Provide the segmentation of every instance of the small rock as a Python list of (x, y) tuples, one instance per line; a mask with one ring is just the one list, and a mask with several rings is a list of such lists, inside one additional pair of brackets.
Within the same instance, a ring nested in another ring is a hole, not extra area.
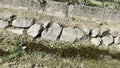
[(108, 29), (102, 28), (100, 31), (100, 37), (103, 37), (107, 35), (108, 33), (109, 35), (110, 30)]
[(7, 28), (7, 32), (8, 31), (18, 34), (23, 34), (24, 30), (25, 29), (17, 28)]
[(108, 55), (104, 55), (103, 58), (103, 60), (108, 61), (109, 61), (113, 60), (112, 56)]
[(24, 18), (20, 17), (16, 17), (18, 18), (14, 20), (13, 19), (12, 26), (16, 27), (27, 28), (34, 24), (34, 19)]
[(114, 38), (118, 36), (119, 32), (117, 31), (110, 31), (111, 36), (115, 37)]
[(100, 39), (102, 38), (92, 38), (91, 41), (94, 45), (99, 46), (100, 45), (102, 40)]
[(120, 42), (120, 34), (115, 38), (115, 42), (113, 43), (119, 44)]
[(77, 34), (76, 30), (71, 27), (65, 27), (62, 32), (60, 39), (62, 41), (70, 41), (74, 42), (77, 38)]
[(7, 21), (6, 21), (0, 20), (0, 28), (4, 28), (10, 25), (9, 24)]
[(23, 46), (22, 48), (24, 51), (27, 47), (28, 46)]
[(36, 24), (32, 25), (27, 31), (27, 34), (33, 37), (35, 37), (39, 34), (42, 33), (42, 26), (38, 24)]
[(112, 44), (114, 41), (113, 37), (111, 36), (104, 36), (106, 37), (102, 37), (103, 44), (108, 45)]
[(91, 31), (91, 36), (93, 37), (97, 37), (99, 35), (100, 31), (100, 29), (98, 28), (94, 29)]

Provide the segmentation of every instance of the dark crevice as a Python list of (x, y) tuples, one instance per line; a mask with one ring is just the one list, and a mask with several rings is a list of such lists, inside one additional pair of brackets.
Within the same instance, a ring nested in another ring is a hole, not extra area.
[(48, 24), (45, 28), (47, 32), (48, 30), (52, 24), (51, 22), (49, 23)]
[(46, 30), (46, 33), (50, 27), (52, 24), (53, 23), (48, 23), (46, 27), (42, 27), (44, 26), (42, 24), (41, 27), (39, 31), (39, 34), (35, 37), (34, 38), (34, 39), (39, 38), (40, 38), (43, 31)]
[(12, 15), (10, 18), (12, 22), (14, 20), (18, 17), (16, 15)]
[(39, 34), (35, 37), (32, 39), (40, 38), (42, 33), (44, 29), (41, 25), (40, 31), (39, 29)]
[(62, 28), (59, 35), (58, 34), (57, 40), (59, 40), (61, 36), (63, 31), (63, 26)]
[(26, 27), (26, 29), (30, 28), (31, 26), (35, 24), (35, 18), (34, 20), (33, 18), (32, 23), (29, 27)]

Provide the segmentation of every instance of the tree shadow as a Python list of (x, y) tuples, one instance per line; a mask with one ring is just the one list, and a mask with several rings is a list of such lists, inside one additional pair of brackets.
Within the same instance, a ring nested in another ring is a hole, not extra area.
[(42, 44), (38, 43), (39, 44), (33, 43), (28, 43), (27, 45), (26, 52), (30, 52), (28, 53), (32, 52), (36, 52), (40, 51), (45, 52), (48, 54), (52, 54), (59, 55), (61, 57), (67, 58), (71, 58), (75, 57), (79, 55), (81, 58), (88, 59), (103, 59), (105, 55), (111, 56), (113, 59), (119, 59), (120, 61), (120, 53), (116, 53), (112, 54), (107, 50), (101, 50), (97, 48), (91, 47), (82, 47), (78, 49), (78, 48), (69, 47), (64, 49), (62, 48), (63, 49), (48, 47), (50, 46), (46, 46)]

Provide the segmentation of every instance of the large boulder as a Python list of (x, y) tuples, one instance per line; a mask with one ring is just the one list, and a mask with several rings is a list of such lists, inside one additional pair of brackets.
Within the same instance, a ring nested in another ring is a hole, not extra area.
[(41, 38), (44, 39), (53, 40), (57, 40), (61, 32), (62, 28), (59, 24), (55, 23), (51, 23), (49, 28), (45, 29), (44, 30), (41, 35)]
[(109, 36), (102, 37), (103, 44), (105, 45), (109, 45), (113, 43), (114, 41), (114, 39), (111, 35)]
[(78, 29), (76, 28), (75, 28), (77, 36), (78, 41), (79, 40), (82, 40), (84, 36), (84, 33)]
[(101, 38), (92, 38), (91, 40), (92, 44), (97, 45), (95, 46), (99, 46), (100, 45), (102, 41)]
[(34, 19), (27, 18), (17, 17), (14, 21), (13, 19), (12, 26), (16, 27), (27, 28), (34, 24)]
[(1, 13), (0, 15), (0, 19), (4, 20), (5, 21), (12, 21), (15, 16), (16, 15), (12, 15), (14, 14), (3, 12), (5, 13)]
[(120, 34), (113, 40), (115, 40), (114, 43), (119, 44), (120, 42)]
[(101, 28), (100, 32), (100, 36), (103, 37), (107, 35), (108, 33), (109, 35), (110, 29), (105, 28)]
[(86, 25), (82, 24), (83, 31), (84, 31), (86, 35), (89, 35), (91, 31)]
[(9, 24), (7, 21), (6, 21), (0, 20), (0, 28), (4, 28), (10, 25)]
[(72, 42), (76, 40), (77, 38), (77, 34), (76, 30), (71, 27), (65, 27), (62, 32), (60, 39), (62, 41), (72, 41)]
[(18, 34), (23, 34), (24, 33), (24, 29), (18, 28), (7, 28), (7, 31), (12, 32)]
[(100, 31), (100, 29), (98, 28), (94, 29), (91, 31), (91, 37), (97, 37), (99, 35)]
[(27, 31), (27, 34), (33, 37), (35, 37), (39, 35), (41, 32), (42, 34), (42, 26), (38, 24), (36, 24), (32, 25)]

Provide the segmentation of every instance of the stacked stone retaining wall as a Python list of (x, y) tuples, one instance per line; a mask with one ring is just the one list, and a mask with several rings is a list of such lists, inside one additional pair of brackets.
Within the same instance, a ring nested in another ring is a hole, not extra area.
[(93, 29), (88, 29), (88, 27), (86, 25), (82, 24), (82, 26), (78, 26), (83, 29), (80, 30), (79, 28), (75, 28), (68, 26), (64, 26), (64, 27), (57, 23), (53, 22), (49, 20), (50, 21), (42, 21), (41, 24), (37, 23), (35, 20), (35, 19), (27, 17), (22, 17), (7, 13), (1, 13), (0, 16), (0, 29), (4, 29), (10, 32), (16, 33), (17, 34), (21, 34), (21, 35), (25, 33), (26, 34), (34, 38), (39, 38), (49, 40), (57, 40), (71, 42), (77, 42), (90, 41), (91, 43), (92, 44), (98, 46), (103, 44), (103, 45), (120, 44), (120, 35), (119, 31), (112, 31), (108, 28), (105, 29), (103, 28), (98, 27)]

